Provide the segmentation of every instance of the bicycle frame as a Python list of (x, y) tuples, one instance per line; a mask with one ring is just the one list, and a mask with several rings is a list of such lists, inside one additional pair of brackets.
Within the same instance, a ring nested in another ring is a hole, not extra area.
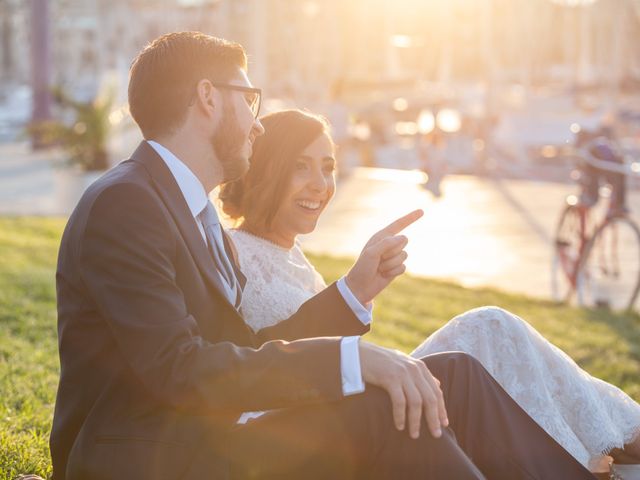
[[(599, 296), (598, 291), (615, 288), (610, 292), (619, 299), (626, 297), (627, 290), (618, 290), (624, 285), (633, 285), (625, 280), (623, 284), (616, 284), (618, 278), (627, 278), (634, 282), (635, 271), (629, 276), (623, 272), (628, 271), (627, 263), (620, 264), (622, 250), (627, 250), (630, 245), (640, 245), (640, 233), (633, 234), (633, 231), (640, 232), (637, 225), (629, 218), (624, 187), (615, 176), (600, 176), (602, 171), (618, 174), (624, 174), (626, 178), (636, 173), (621, 165), (599, 160), (589, 155), (585, 150), (581, 166), (590, 164), (591, 169), (582, 166), (583, 180), (580, 184), (582, 188), (580, 196), (574, 195), (567, 197), (566, 204), (557, 227), (555, 241), (555, 254), (552, 274), (552, 287), (554, 296), (557, 300), (568, 301), (577, 291), (579, 304), (587, 301), (596, 305), (609, 305), (611, 297), (607, 293), (604, 298)], [(624, 230), (635, 237), (631, 244), (619, 236), (619, 225), (626, 224), (632, 228)], [(611, 195), (603, 198), (599, 190), (602, 185), (602, 180), (610, 184), (613, 190)], [(631, 308), (640, 288), (640, 275), (636, 284), (636, 293), (630, 296), (629, 308)], [(625, 221), (619, 224), (619, 218)], [(606, 237), (606, 242), (600, 240)]]
[(567, 201), (567, 205), (574, 206), (578, 209), (579, 219), (580, 242), (578, 249), (578, 255), (577, 259), (573, 259), (569, 258), (564, 249), (559, 248), (558, 250), (561, 266), (571, 286), (571, 290), (575, 290), (577, 286), (577, 279), (580, 261), (590, 237), (587, 233), (587, 223), (591, 207), (584, 205), (575, 205)]

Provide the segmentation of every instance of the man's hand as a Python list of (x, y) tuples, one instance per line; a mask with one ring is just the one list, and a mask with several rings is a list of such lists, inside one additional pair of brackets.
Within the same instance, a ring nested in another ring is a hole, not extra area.
[(448, 418), (439, 381), (430, 372), (423, 361), (411, 357), (401, 352), (382, 347), (360, 340), (359, 349), (362, 374), (364, 381), (384, 389), (389, 395), (392, 403), (394, 423), (398, 430), (404, 430), (407, 423), (410, 436), (415, 439), (419, 437), (422, 413), (423, 413), (432, 436), (437, 438), (441, 436), (443, 427), (448, 426)]
[(404, 263), (408, 254), (403, 250), (408, 241), (407, 237), (397, 234), (423, 216), (423, 211), (418, 209), (396, 220), (372, 236), (363, 249), (358, 259), (345, 278), (348, 287), (362, 305), (369, 303), (396, 277), (406, 271)]

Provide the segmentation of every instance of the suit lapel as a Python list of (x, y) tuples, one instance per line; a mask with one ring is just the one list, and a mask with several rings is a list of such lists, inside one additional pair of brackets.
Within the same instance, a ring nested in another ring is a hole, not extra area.
[(155, 184), (155, 189), (168, 209), (188, 247), (200, 272), (219, 297), (237, 313), (236, 309), (228, 300), (226, 296), (212, 256), (209, 252), (190, 210), (172, 174), (164, 162), (153, 148), (144, 140), (138, 147), (132, 156), (132, 160), (139, 162), (146, 168)]

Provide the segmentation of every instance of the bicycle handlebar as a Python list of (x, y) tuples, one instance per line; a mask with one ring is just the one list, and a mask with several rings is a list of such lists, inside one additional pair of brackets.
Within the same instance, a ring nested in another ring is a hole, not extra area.
[[(582, 160), (599, 170), (608, 171), (614, 173), (619, 173), (629, 177), (640, 177), (640, 163), (625, 164), (623, 165), (601, 160), (593, 156), (589, 150), (584, 148), (575, 148), (574, 150)], [(637, 168), (633, 166), (637, 164)]]

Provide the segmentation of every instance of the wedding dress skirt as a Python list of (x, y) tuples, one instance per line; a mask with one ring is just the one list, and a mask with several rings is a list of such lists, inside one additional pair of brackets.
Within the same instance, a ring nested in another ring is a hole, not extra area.
[(444, 351), (459, 350), (476, 357), (517, 403), (549, 434), (585, 466), (597, 461), (613, 448), (620, 448), (634, 440), (640, 431), (640, 405), (618, 388), (592, 376), (583, 370), (566, 354), (548, 341), (524, 320), (509, 312), (497, 307), (482, 307), (464, 313), (452, 319), (426, 339), (411, 355), (417, 357)]
[[(444, 351), (463, 351), (477, 358), (519, 405), (549, 434), (585, 466), (602, 459), (603, 455), (615, 447), (619, 448), (635, 439), (640, 430), (640, 406), (618, 388), (591, 376), (583, 370), (566, 354), (546, 340), (524, 320), (500, 308), (484, 307), (457, 316), (427, 338), (411, 355), (418, 357)], [(238, 251), (240, 266), (248, 281), (243, 293), (242, 308), (245, 321), (255, 331), (283, 320), (295, 313), (301, 304), (326, 287), (322, 278), (306, 258), (297, 243), (292, 249), (284, 249), (266, 240), (238, 230), (229, 230)]]

